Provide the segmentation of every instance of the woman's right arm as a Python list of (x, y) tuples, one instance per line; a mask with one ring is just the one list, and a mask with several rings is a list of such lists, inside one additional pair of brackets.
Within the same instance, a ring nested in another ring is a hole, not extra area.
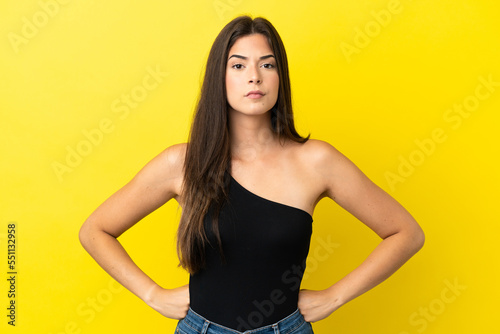
[(117, 281), (153, 308), (168, 318), (181, 319), (186, 316), (189, 306), (189, 290), (188, 285), (173, 289), (164, 289), (157, 284), (136, 265), (119, 242), (117, 238), (136, 223), (174, 197), (179, 202), (183, 176), (183, 167), (186, 144), (177, 144), (166, 149), (144, 166), (134, 178), (100, 205), (86, 220), (80, 230), (79, 237), (82, 245), (100, 266)]

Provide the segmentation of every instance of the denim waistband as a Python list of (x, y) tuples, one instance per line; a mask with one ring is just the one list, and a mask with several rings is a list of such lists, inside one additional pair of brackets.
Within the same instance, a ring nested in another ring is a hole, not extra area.
[(190, 308), (189, 309), (187, 315), (178, 324), (182, 323), (191, 329), (201, 334), (205, 334), (211, 332), (219, 334), (239, 334), (243, 333), (248, 334), (273, 334), (277, 333), (282, 334), (286, 334), (291, 332), (303, 324), (305, 321), (302, 315), (298, 309), (288, 316), (273, 324), (241, 332), (211, 321), (198, 314)]

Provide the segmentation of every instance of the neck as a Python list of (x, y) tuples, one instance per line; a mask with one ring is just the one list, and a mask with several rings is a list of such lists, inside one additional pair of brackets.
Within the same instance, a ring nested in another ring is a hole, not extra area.
[(230, 109), (229, 114), (231, 149), (232, 157), (237, 160), (248, 161), (253, 161), (262, 157), (273, 150), (278, 142), (277, 137), (272, 130), (270, 116), (269, 112), (259, 115), (246, 115)]

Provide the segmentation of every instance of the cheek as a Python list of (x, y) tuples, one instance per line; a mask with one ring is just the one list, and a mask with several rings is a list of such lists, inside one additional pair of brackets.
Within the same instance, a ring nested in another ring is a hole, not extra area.
[(226, 76), (226, 94), (227, 102), (230, 106), (234, 108), (235, 103), (237, 103), (237, 94), (238, 96), (237, 85), (235, 79), (230, 76)]
[(234, 94), (236, 88), (235, 79), (230, 76), (226, 76), (226, 90), (228, 95), (230, 94)]
[(279, 89), (279, 77), (277, 73), (274, 77), (273, 75), (272, 82), (272, 84), (274, 89), (273, 89), (275, 92), (277, 97)]

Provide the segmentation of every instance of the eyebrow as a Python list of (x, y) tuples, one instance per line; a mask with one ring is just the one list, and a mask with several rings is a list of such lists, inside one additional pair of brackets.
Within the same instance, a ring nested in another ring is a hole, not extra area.
[[(228, 61), (233, 57), (239, 58), (245, 60), (246, 60), (249, 58), (241, 55), (235, 54), (234, 54), (232, 55), (228, 58)], [(274, 55), (270, 54), (268, 55), (266, 55), (259, 58), (261, 60), (269, 58), (275, 58)]]

